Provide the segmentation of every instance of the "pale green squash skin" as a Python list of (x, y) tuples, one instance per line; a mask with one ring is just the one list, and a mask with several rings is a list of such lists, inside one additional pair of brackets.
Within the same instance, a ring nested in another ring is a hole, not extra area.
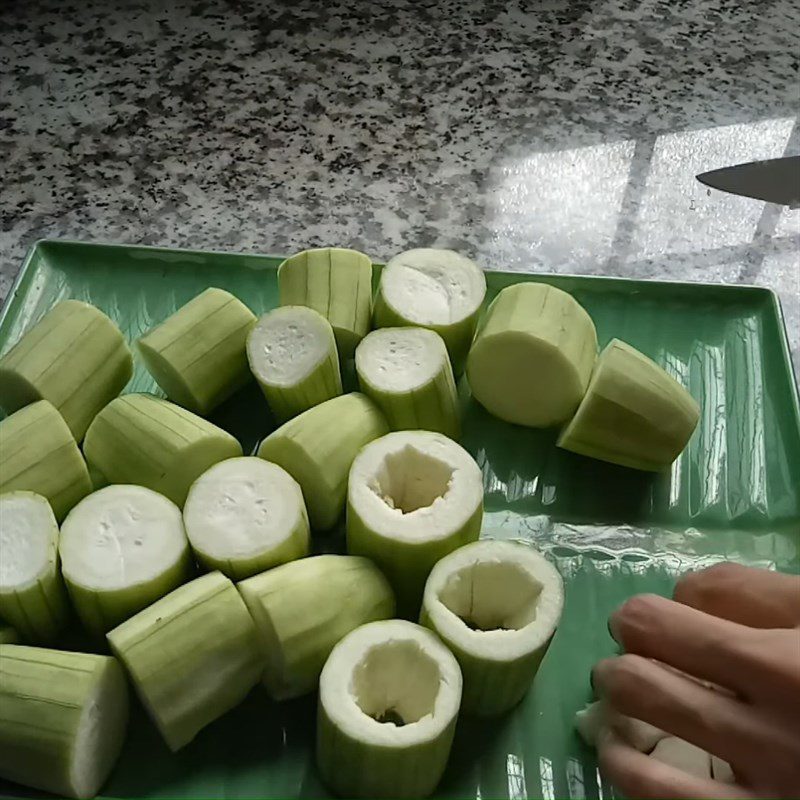
[(55, 517), (45, 498), (32, 492), (19, 491), (3, 494), (0, 498), (0, 519), (3, 515), (3, 506), (5, 502), (16, 499), (26, 502), (43, 504), (49, 517), (49, 532), (48, 559), (45, 567), (33, 583), (7, 591), (0, 590), (0, 615), (10, 626), (0, 628), (0, 642), (15, 643), (20, 636), (26, 643), (42, 645), (53, 644), (64, 635), (71, 616), (67, 594), (60, 570), (58, 550), (59, 531)]
[(41, 400), (23, 408), (0, 421), (0, 492), (23, 490), (34, 492), (47, 498), (59, 523), (75, 504), (92, 490), (92, 484), (85, 461), (69, 428), (61, 415), (50, 402)]
[(368, 256), (355, 250), (340, 248), (319, 248), (300, 252), (282, 262), (278, 270), (280, 305), (302, 305), (310, 307), (328, 319), (334, 332), (339, 356), (342, 361), (351, 358), (358, 343), (369, 332), (372, 315), (372, 263)]
[(133, 365), (131, 352), (120, 330), (103, 312), (91, 305), (77, 300), (64, 300), (55, 306), (0, 359), (0, 404), (8, 414), (36, 400), (47, 400), (60, 412), (77, 441), (81, 441), (91, 421), (104, 406), (121, 392), (131, 377)]
[(330, 529), (334, 525), (344, 509), (349, 471), (353, 461), (363, 446), (388, 432), (388, 426), (382, 413), (364, 394), (350, 393), (322, 403), (290, 420), (267, 437), (259, 447), (258, 456), (281, 466), (299, 483), (302, 489), (312, 529), (322, 531)]
[(241, 597), (232, 583), (218, 571), (193, 580), (170, 593), (108, 633), (107, 638), (113, 652), (125, 666), (142, 701), (171, 750), (177, 751), (193, 739), (199, 731), (242, 701), (259, 679), (262, 668), (262, 659), (254, 624)]
[(575, 416), (562, 432), (558, 441), (558, 447), (580, 454), (639, 470), (657, 471), (667, 468), (685, 448), (699, 421), (700, 407), (686, 389), (654, 362), (624, 342), (614, 339), (602, 352), (586, 394)]
[(238, 299), (226, 291), (213, 287), (207, 289), (180, 308), (160, 324), (139, 338), (137, 346), (149, 371), (171, 401), (200, 415), (206, 415), (248, 382), (250, 377), (245, 349), (247, 337), (256, 320), (255, 315)]
[(530, 282), (505, 287), (492, 301), (476, 334), (467, 361), (467, 376), (473, 396), (491, 413), (504, 421), (532, 427), (549, 427), (563, 423), (575, 412), (588, 386), (597, 351), (597, 338), (594, 324), (586, 311), (569, 294), (549, 285)]
[[(92, 797), (99, 789), (115, 763), (123, 744), (128, 715), (128, 690), (122, 669), (116, 660), (108, 656), (60, 651), (0, 643), (0, 777), (61, 796), (76, 797)], [(93, 752), (88, 755), (98, 766), (98, 786), (77, 787), (73, 774), (77, 733), (82, 720), (94, 710), (102, 727)], [(95, 710), (86, 707), (96, 696), (103, 704)]]
[(84, 444), (84, 452), (91, 467), (99, 471), (109, 483), (139, 484), (160, 493), (182, 507), (191, 484), (210, 466), (224, 459), (243, 455), (241, 445), (231, 434), (180, 406), (149, 394), (128, 394), (111, 401), (97, 416), (88, 430)]
[(331, 650), (341, 638), (360, 625), (376, 620), (392, 618), (395, 610), (394, 596), (388, 582), (372, 562), (363, 558), (339, 555), (321, 555), (299, 560), (270, 570), (239, 583), (238, 587), (255, 621), (264, 650), (266, 665), (263, 681), (271, 696), (279, 701), (316, 691), (320, 673)]

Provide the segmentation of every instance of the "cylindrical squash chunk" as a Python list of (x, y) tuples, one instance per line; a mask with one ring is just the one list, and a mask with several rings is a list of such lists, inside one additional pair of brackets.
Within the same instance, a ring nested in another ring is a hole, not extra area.
[(296, 305), (308, 306), (327, 318), (333, 329), (340, 359), (351, 358), (357, 344), (369, 330), (372, 313), (372, 263), (368, 256), (355, 250), (339, 248), (320, 248), (300, 252), (285, 260), (279, 267), (278, 276), (281, 306)]
[(459, 661), (464, 681), (462, 708), (464, 712), (484, 716), (494, 716), (509, 710), (521, 700), (534, 678), (560, 620), (564, 601), (563, 580), (553, 565), (531, 547), (522, 543), (486, 539), (465, 546), (446, 556), (434, 566), (426, 585), (420, 622), (432, 629), (447, 645)]
[(122, 748), (128, 715), (128, 692), (122, 669), (115, 659), (107, 656), (62, 651), (0, 643), (0, 777), (31, 787), (74, 798), (93, 798), (107, 779)]
[(253, 622), (241, 597), (232, 583), (219, 572), (212, 572), (180, 587), (111, 631), (107, 638), (114, 653), (124, 664), (143, 703), (171, 750), (176, 751), (192, 740), (200, 730), (238, 704), (258, 681), (262, 667), (262, 659)]
[(316, 690), (321, 670), (333, 647), (350, 631), (368, 622), (392, 617), (395, 609), (393, 593), (387, 581), (374, 564), (368, 559), (341, 555), (322, 555), (298, 560), (267, 571), (239, 583), (238, 587), (255, 621), (265, 656), (264, 684), (272, 697), (279, 700), (296, 697)]
[(100, 636), (188, 579), (193, 569), (180, 510), (169, 499), (145, 487), (133, 485), (112, 485), (92, 493), (73, 508), (62, 525), (59, 546), (63, 575), (75, 608), (85, 628), (92, 633)]
[(103, 312), (91, 305), (75, 300), (66, 300), (59, 303), (22, 337), (12, 349), (0, 359), (0, 405), (9, 413), (38, 400), (47, 400), (60, 412), (76, 440), (80, 441), (95, 415), (124, 388), (132, 374), (132, 355), (120, 330)]
[(0, 616), (13, 625), (29, 644), (51, 644), (63, 634), (69, 618), (68, 599), (59, 568), (58, 547), (59, 530), (52, 510), (46, 499), (40, 495), (25, 491), (17, 491), (0, 495)]
[(492, 414), (508, 422), (535, 427), (547, 427), (560, 424), (572, 416), (586, 391), (596, 357), (597, 341), (594, 324), (586, 311), (569, 294), (547, 284), (521, 283), (504, 288), (492, 302), (476, 334), (467, 362), (467, 377), (474, 397)]
[(42, 400), (21, 409), (0, 422), (0, 492), (27, 490), (41, 495), (48, 500), (56, 517), (60, 521), (77, 502), (93, 489), (87, 467), (74, 438), (62, 416), (48, 401)]
[(180, 308), (163, 322), (138, 340), (138, 347), (148, 369), (170, 400), (198, 414), (206, 415), (249, 380), (249, 372), (245, 350), (248, 333), (255, 322), (255, 315), (239, 300), (228, 292), (218, 288), (209, 288)]
[(401, 253), (390, 260), (383, 269), (375, 302), (374, 323), (376, 328), (410, 326), (425, 327), (437, 332), (442, 338), (448, 350), (455, 374), (459, 375), (463, 369), (465, 357), (470, 346), (486, 291), (486, 281), (482, 269), (467, 257), (450, 250), (427, 248), (418, 248)]
[(319, 312), (304, 306), (284, 306), (275, 309), (262, 316), (248, 336), (247, 353), (251, 371), (258, 382), (276, 419), (282, 422), (324, 401), (342, 394), (342, 384), (335, 338), (330, 324)]
[(372, 559), (384, 573), (395, 591), (399, 615), (417, 619), (425, 583), (430, 571), (439, 559), (465, 544), (476, 540), (480, 534), (483, 510), (483, 487), (481, 470), (471, 456), (459, 445), (441, 434), (428, 431), (402, 431), (391, 433), (365, 446), (353, 462), (349, 477), (346, 527), (348, 553)]
[(256, 457), (242, 457), (225, 460), (212, 466), (192, 485), (184, 507), (184, 522), (191, 545), (199, 561), (209, 569), (218, 569), (230, 578), (239, 580), (309, 554), (309, 524), (301, 489), (297, 482), (281, 467)]
[(559, 447), (584, 455), (641, 470), (656, 471), (668, 467), (685, 448), (699, 420), (700, 407), (686, 389), (654, 362), (623, 341), (613, 339), (599, 357), (587, 392), (575, 416), (562, 432), (558, 442)]
[(343, 510), (347, 491), (348, 473), (355, 457), (364, 445), (389, 431), (385, 419), (376, 406), (362, 393), (350, 393), (325, 402), (290, 420), (267, 437), (262, 443), (258, 452), (259, 456), (284, 468), (301, 485), (312, 529), (326, 530), (332, 527)]
[(326, 784), (340, 796), (366, 798), (422, 798), (431, 793), (439, 782), (450, 752), (461, 698), (462, 681), (459, 667), (454, 657), (435, 635), (420, 626), (401, 620), (387, 620), (366, 624), (349, 633), (332, 651), (320, 678), (317, 732), (317, 765)]
[(425, 430), (438, 431), (456, 440), (460, 435), (460, 424), (455, 382), (447, 351), (443, 341), (436, 332), (422, 328), (403, 327), (379, 329), (368, 334), (357, 348), (355, 361), (361, 390), (375, 402), (384, 414), (392, 430)]
[(96, 418), (87, 433), (84, 448), (87, 461), (111, 483), (138, 484), (161, 493), (181, 507), (192, 483), (213, 464), (224, 459), (243, 455), (241, 445), (231, 434), (181, 407), (148, 394), (129, 394), (112, 401)]

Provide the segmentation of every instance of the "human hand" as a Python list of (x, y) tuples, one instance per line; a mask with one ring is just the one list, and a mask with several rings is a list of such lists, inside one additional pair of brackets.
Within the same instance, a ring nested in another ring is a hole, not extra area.
[(800, 578), (726, 563), (683, 577), (676, 586), (673, 601), (654, 595), (634, 596), (610, 617), (609, 629), (626, 654), (599, 662), (592, 671), (595, 691), (618, 712), (642, 720), (690, 742), (730, 763), (736, 777), (735, 785), (694, 777), (637, 751), (610, 729), (603, 732), (598, 740), (598, 756), (602, 772), (625, 796), (641, 798), (717, 798), (800, 797)]

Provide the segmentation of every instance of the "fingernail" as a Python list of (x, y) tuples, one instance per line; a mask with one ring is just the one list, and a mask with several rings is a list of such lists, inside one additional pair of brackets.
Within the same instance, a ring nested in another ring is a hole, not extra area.
[(621, 637), (617, 620), (617, 613), (616, 611), (610, 615), (607, 623), (608, 633), (614, 641), (621, 645)]
[(594, 666), (590, 671), (589, 679), (590, 681), (590, 685), (594, 693), (595, 691), (595, 685)]

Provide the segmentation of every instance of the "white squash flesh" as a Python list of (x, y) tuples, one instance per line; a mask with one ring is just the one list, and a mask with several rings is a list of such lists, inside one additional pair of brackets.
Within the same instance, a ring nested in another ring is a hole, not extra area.
[(453, 439), (458, 439), (461, 431), (455, 381), (445, 345), (440, 336), (433, 331), (422, 328), (384, 328), (372, 332), (363, 339), (356, 351), (355, 363), (361, 390), (375, 402), (384, 414), (392, 430), (428, 430), (440, 432)]
[(67, 596), (59, 568), (58, 547), (59, 529), (51, 508), (46, 499), (32, 492), (19, 491), (0, 495), (0, 616), (12, 625), (27, 643), (48, 644), (57, 641), (65, 631), (70, 616)]
[(440, 560), (433, 569), (426, 583), (420, 622), (434, 631), (448, 646), (459, 661), (464, 681), (462, 708), (463, 712), (482, 716), (494, 716), (509, 710), (521, 700), (534, 678), (561, 618), (564, 600), (564, 586), (558, 571), (544, 557), (531, 547), (522, 543), (486, 539), (462, 547)]
[(627, 743), (640, 752), (650, 753), (660, 740), (670, 735), (666, 732), (641, 720), (623, 715), (613, 709), (605, 702), (601, 700), (588, 705), (575, 715), (575, 726), (586, 744), (593, 747), (602, 728), (607, 725), (612, 727)]
[(301, 489), (295, 480), (281, 467), (255, 457), (241, 457), (222, 461), (212, 466), (195, 481), (190, 490), (182, 512), (189, 541), (199, 561), (210, 570), (218, 569), (230, 578), (239, 580), (308, 554), (309, 544), (309, 525)]
[(313, 309), (303, 306), (281, 306), (260, 317), (248, 336), (247, 353), (251, 371), (258, 382), (274, 415), (279, 422), (283, 422), (322, 402), (342, 394), (342, 385), (338, 355), (333, 330), (327, 319)]
[(669, 736), (658, 741), (650, 756), (650, 757), (676, 768), (694, 777), (708, 779), (712, 778), (711, 769), (711, 757), (708, 753), (692, 743), (673, 736)]
[(412, 623), (399, 620), (388, 620), (364, 625), (350, 633), (335, 646), (321, 674), (317, 734), (317, 763), (325, 783), (341, 796), (368, 798), (419, 798), (429, 795), (439, 782), (450, 752), (461, 696), (461, 674), (455, 658), (431, 632)]
[(446, 344), (455, 374), (460, 374), (475, 331), (479, 313), (486, 293), (486, 279), (480, 267), (468, 258), (453, 251), (433, 248), (418, 248), (401, 253), (389, 260), (382, 271), (375, 305), (374, 324), (376, 328), (408, 326), (425, 327), (437, 332)]
[(95, 635), (101, 635), (187, 580), (192, 570), (189, 548), (180, 511), (170, 500), (144, 487), (131, 485), (111, 485), (91, 494), (73, 509), (63, 523), (59, 544), (63, 575), (75, 609), (85, 628)]
[(387, 577), (395, 592), (400, 615), (417, 619), (425, 582), (435, 563), (460, 546), (479, 538), (482, 519), (483, 484), (481, 470), (469, 454), (459, 445), (441, 434), (427, 431), (401, 431), (388, 434), (364, 447), (353, 463), (349, 476), (347, 518), (347, 548), (349, 553), (372, 559)]

